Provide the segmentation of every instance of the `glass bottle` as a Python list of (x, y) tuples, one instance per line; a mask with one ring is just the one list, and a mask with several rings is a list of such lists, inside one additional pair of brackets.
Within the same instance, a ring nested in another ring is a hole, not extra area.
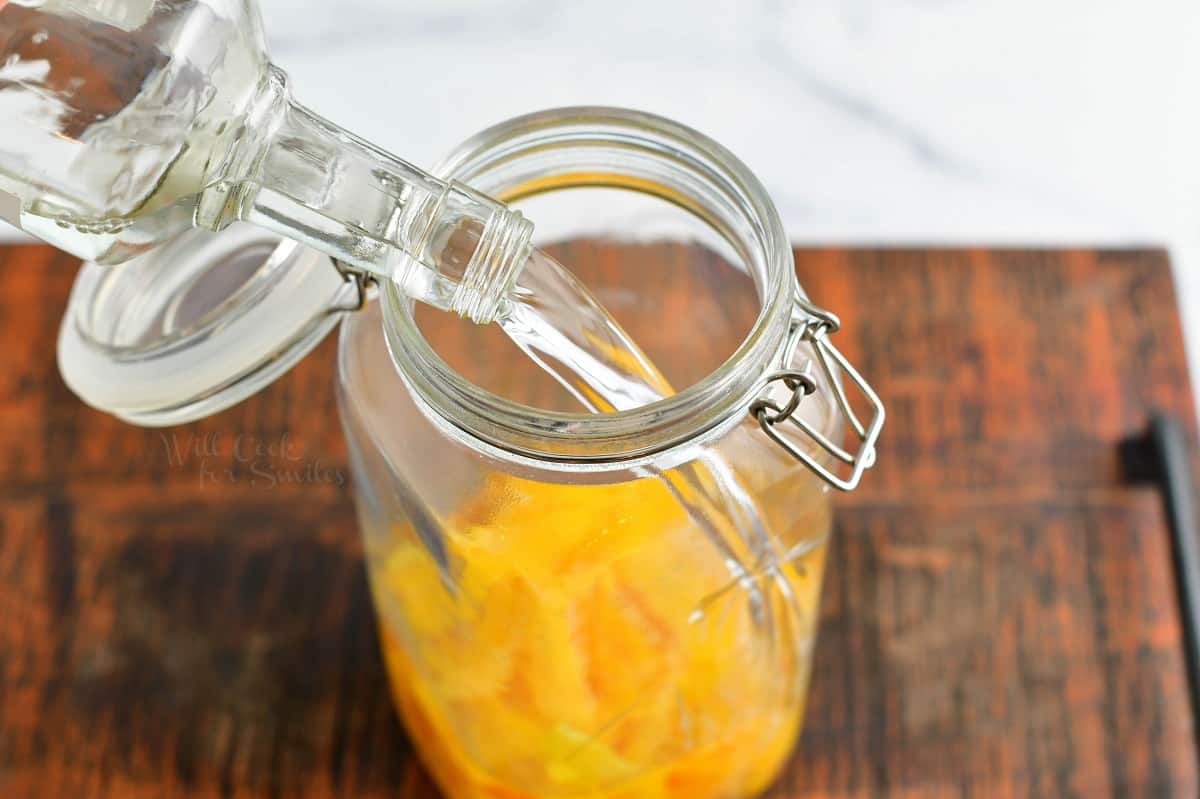
[(0, 0), (0, 218), (74, 255), (102, 264), (118, 264), (161, 244), (193, 226), (218, 232), (237, 220), (250, 222), (327, 254), (346, 267), (393, 280), (408, 295), (481, 322), (491, 321), (524, 263), (532, 227), (521, 215), (461, 184), (442, 181), (337, 127), (292, 100), (285, 74), (268, 61), (257, 5), (245, 0)]

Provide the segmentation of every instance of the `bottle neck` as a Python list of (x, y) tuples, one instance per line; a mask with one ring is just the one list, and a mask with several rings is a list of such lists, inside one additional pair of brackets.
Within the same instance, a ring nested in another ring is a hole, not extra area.
[(344, 265), (396, 283), (405, 295), (482, 323), (494, 321), (528, 256), (532, 225), (515, 211), (460, 184), (443, 181), (342, 129), (292, 101), (283, 73), (273, 68), (246, 120), (246, 141), (223, 167), (224, 177), (201, 199), (197, 219), (202, 226), (218, 228), (235, 220), (249, 221), (332, 256)]

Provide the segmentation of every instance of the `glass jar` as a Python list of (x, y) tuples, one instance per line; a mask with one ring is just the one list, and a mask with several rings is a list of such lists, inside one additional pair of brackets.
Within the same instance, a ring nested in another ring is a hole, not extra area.
[[(515, 119), (472, 138), (448, 159), (441, 173), (513, 204), (544, 194), (552, 203), (578, 189), (604, 187), (607, 199), (658, 197), (714, 233), (711, 249), (735, 267), (702, 279), (718, 301), (750, 286), (752, 317), (725, 361), (675, 396), (628, 412), (596, 415), (522, 403), (540, 397), (526, 359), (502, 338), (443, 330), (414, 316), (414, 305), (391, 286), (342, 326), (338, 366), (339, 398), (387, 667), (398, 706), (417, 749), (449, 797), (747, 797), (764, 789), (780, 769), (799, 731), (817, 624), (818, 599), (831, 523), (830, 485), (850, 489), (871, 460), (883, 413), (877, 398), (828, 342), (838, 320), (808, 303), (795, 280), (791, 247), (764, 188), (730, 152), (688, 128), (645, 114), (609, 109), (566, 109)], [(671, 318), (658, 309), (658, 326), (674, 334), (652, 354), (663, 371), (689, 366), (691, 343), (711, 327), (690, 316)], [(567, 234), (625, 238), (621, 224), (653, 218), (638, 211), (613, 221), (593, 205)], [(872, 411), (870, 424), (860, 424), (841, 386), (843, 376), (861, 388)], [(673, 218), (649, 235), (657, 243), (696, 235)], [(837, 444), (848, 421), (860, 445), (851, 453)], [(838, 460), (851, 466), (848, 478), (834, 473)]]

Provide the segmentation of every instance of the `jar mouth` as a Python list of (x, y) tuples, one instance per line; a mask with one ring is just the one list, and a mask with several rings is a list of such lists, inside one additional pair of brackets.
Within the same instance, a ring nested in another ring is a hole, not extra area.
[(385, 334), (394, 365), (413, 393), (450, 425), (505, 452), (542, 461), (577, 463), (613, 463), (637, 459), (716, 434), (746, 418), (751, 401), (763, 391), (768, 373), (782, 365), (796, 295), (803, 296), (795, 278), (792, 252), (777, 211), (762, 185), (741, 161), (713, 140), (685, 126), (648, 113), (609, 107), (570, 107), (523, 115), (485, 130), (458, 146), (435, 171), (441, 178), (458, 180), (507, 203), (542, 193), (586, 186), (602, 186), (648, 193), (685, 208), (708, 224), (737, 252), (755, 284), (761, 310), (739, 347), (714, 372), (678, 393), (654, 403), (625, 411), (601, 414), (550, 411), (516, 403), (473, 384), (448, 365), (423, 336), (413, 316), (413, 303), (390, 283), (379, 291)]

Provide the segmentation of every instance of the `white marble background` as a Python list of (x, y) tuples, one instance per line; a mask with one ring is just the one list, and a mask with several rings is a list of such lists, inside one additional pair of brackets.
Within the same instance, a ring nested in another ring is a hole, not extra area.
[(625, 105), (675, 117), (715, 137), (741, 156), (764, 179), (797, 242), (1166, 245), (1172, 249), (1194, 375), (1200, 376), (1200, 2), (1193, 0), (574, 0), (261, 0), (274, 59), (291, 74), (301, 102), (413, 162), (430, 167), (452, 144), (503, 118), (545, 107), (586, 103)]
[(302, 102), (415, 163), (430, 166), (454, 143), (503, 118), (545, 107), (586, 103), (626, 105), (677, 118), (720, 140), (747, 161), (766, 183), (797, 242), (1165, 245), (1172, 249), (1195, 383), (1200, 384), (1200, 2), (1191, 0), (574, 0), (261, 0), (274, 60), (290, 72)]

